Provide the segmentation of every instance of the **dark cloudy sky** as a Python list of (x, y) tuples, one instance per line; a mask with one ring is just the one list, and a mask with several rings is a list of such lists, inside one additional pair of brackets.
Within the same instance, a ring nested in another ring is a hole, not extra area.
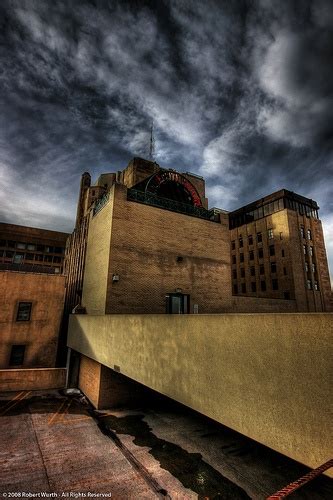
[(66, 231), (72, 230), (80, 174), (87, 169), (95, 179), (100, 173), (124, 168), (132, 156), (147, 156), (149, 149), (149, 130), (153, 119), (155, 127), (156, 161), (162, 166), (198, 173), (206, 178), (210, 205), (230, 210), (284, 187), (318, 201), (333, 270), (333, 3), (329, 0), (204, 0), (106, 1), (98, 0), (0, 0), (0, 106), (0, 220)]

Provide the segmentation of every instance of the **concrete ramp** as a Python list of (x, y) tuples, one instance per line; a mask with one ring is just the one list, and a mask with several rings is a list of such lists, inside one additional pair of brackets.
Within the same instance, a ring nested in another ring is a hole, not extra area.
[(70, 318), (68, 342), (69, 347), (91, 359), (186, 405), (223, 424), (253, 439), (311, 467), (317, 467), (332, 457), (331, 413), (332, 409), (331, 385), (332, 377), (332, 335), (333, 315), (328, 313), (278, 314), (178, 315), (105, 315), (101, 316), (75, 315)]

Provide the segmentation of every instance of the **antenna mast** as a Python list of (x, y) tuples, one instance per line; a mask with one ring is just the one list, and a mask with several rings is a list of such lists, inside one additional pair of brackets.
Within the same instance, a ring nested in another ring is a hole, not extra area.
[(150, 133), (150, 141), (149, 156), (149, 160), (151, 161), (155, 161), (155, 145), (154, 130), (154, 126), (153, 121), (152, 121)]

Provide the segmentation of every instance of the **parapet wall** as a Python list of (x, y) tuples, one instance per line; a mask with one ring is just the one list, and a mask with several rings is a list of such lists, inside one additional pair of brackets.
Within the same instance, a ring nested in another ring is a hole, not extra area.
[(66, 368), (36, 368), (34, 369), (8, 369), (0, 370), (0, 392), (20, 391), (27, 390), (38, 390), (61, 389), (65, 388), (66, 380)]
[(174, 315), (106, 315), (101, 316), (77, 315), (70, 317), (68, 345), (82, 354), (143, 384), (190, 407), (243, 434), (311, 467), (317, 467), (331, 458), (330, 439), (332, 398), (329, 381), (332, 376), (332, 313), (285, 313), (278, 314)]

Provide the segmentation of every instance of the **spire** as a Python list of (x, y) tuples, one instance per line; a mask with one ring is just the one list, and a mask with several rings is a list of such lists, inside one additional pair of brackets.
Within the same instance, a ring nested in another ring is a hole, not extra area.
[(155, 146), (154, 129), (154, 125), (152, 120), (150, 135), (150, 141), (149, 156), (149, 160), (151, 161), (155, 161)]

